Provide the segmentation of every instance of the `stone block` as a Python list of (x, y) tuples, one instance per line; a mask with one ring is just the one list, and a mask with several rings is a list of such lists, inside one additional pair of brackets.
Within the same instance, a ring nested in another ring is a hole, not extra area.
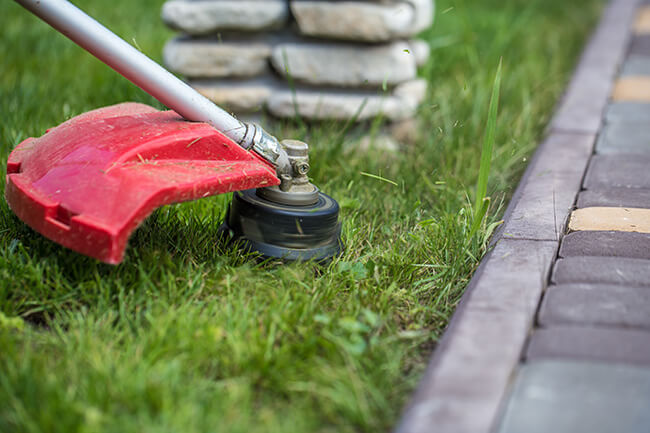
[(418, 39), (413, 39), (408, 41), (410, 47), (410, 51), (414, 56), (416, 64), (418, 67), (422, 66), (428, 62), (430, 55), (430, 45), (426, 42), (422, 40)]
[(559, 252), (559, 257), (590, 256), (610, 256), (630, 258), (650, 259), (650, 234), (612, 231), (581, 231), (568, 234), (563, 238)]
[(629, 56), (623, 65), (622, 69), (621, 76), (625, 77), (628, 76), (650, 76), (650, 57), (635, 55), (631, 55), (633, 56)]
[(636, 258), (606, 257), (567, 257), (557, 261), (552, 276), (552, 282), (556, 284), (582, 283), (599, 284), (608, 284), (630, 286), (650, 287), (650, 261)]
[(650, 35), (636, 35), (632, 40), (630, 44), (629, 55), (650, 56)]
[(636, 155), (595, 155), (592, 158), (584, 180), (584, 188), (588, 190), (592, 189), (615, 188), (645, 188), (650, 189), (650, 156)]
[(650, 208), (650, 189), (630, 188), (614, 188), (599, 187), (581, 192), (578, 197), (577, 207), (582, 208), (596, 206), (613, 206), (637, 208)]
[(384, 94), (369, 90), (346, 90), (326, 88), (319, 89), (298, 87), (292, 90), (288, 88), (274, 92), (269, 99), (268, 108), (271, 114), (278, 117), (291, 118), (297, 115), (312, 119), (329, 119), (342, 120), (355, 118), (359, 121), (370, 119), (380, 115), (394, 121), (408, 118), (413, 116), (426, 91), (426, 82), (422, 80), (417, 80), (398, 85), (392, 93)]
[(497, 433), (610, 433), (615, 432), (638, 433), (647, 432), (650, 424), (650, 412), (647, 407), (650, 396), (650, 369), (620, 365), (613, 365), (578, 362), (546, 361), (527, 364), (522, 366), (515, 379), (512, 393), (505, 406), (504, 416), (496, 429)]
[(650, 102), (650, 77), (640, 76), (626, 76), (621, 78), (615, 83), (612, 95), (612, 101), (644, 102)]
[(646, 287), (627, 287), (611, 285), (589, 284), (568, 284), (548, 287), (538, 317), (538, 324), (543, 327), (551, 327), (561, 325), (599, 326), (623, 328), (637, 328), (650, 330), (650, 289)]
[(568, 326), (553, 326), (546, 328), (537, 328), (530, 339), (526, 355), (527, 362), (552, 359), (573, 360), (650, 366), (650, 331), (644, 330), (596, 327)]
[(601, 131), (596, 147), (596, 152), (600, 154), (645, 154), (650, 155), (650, 127), (646, 124), (638, 122), (619, 122), (606, 124)]
[(164, 48), (163, 58), (165, 64), (170, 70), (188, 77), (249, 77), (263, 74), (269, 71), (268, 60), (272, 51), (272, 43), (261, 38), (244, 38), (237, 40), (223, 41), (219, 39), (192, 39), (180, 37), (169, 41)]
[(650, 34), (650, 6), (645, 6), (640, 8), (639, 9), (634, 26), (634, 32), (639, 35), (646, 35)]
[(259, 111), (265, 107), (273, 92), (279, 88), (279, 83), (271, 77), (263, 77), (255, 79), (245, 80), (221, 79), (207, 79), (190, 81), (189, 84), (206, 97), (222, 107), (235, 112), (242, 113)]
[(387, 2), (343, 1), (326, 1), (292, 0), (291, 9), (300, 31), (304, 35), (347, 40), (371, 42), (381, 42), (410, 37), (430, 26), (433, 20), (434, 10), (432, 0), (407, 0)]
[(501, 229), (504, 237), (511, 238), (546, 240), (557, 240), (564, 229), (578, 192), (585, 168), (593, 147), (594, 136), (589, 134), (552, 133), (540, 146), (508, 210), (505, 223)]
[(179, 30), (191, 35), (204, 35), (224, 31), (258, 31), (278, 28), (284, 25), (289, 17), (289, 9), (287, 0), (169, 0), (162, 6), (162, 20), (173, 29)]
[(416, 58), (410, 52), (410, 45), (404, 41), (397, 41), (388, 44), (374, 45), (361, 45), (345, 43), (297, 42), (281, 43), (274, 47), (271, 60), (276, 71), (283, 76), (288, 76), (299, 83), (348, 87), (370, 87), (391, 86), (415, 79), (416, 75)]
[(572, 212), (568, 227), (572, 231), (614, 231), (627, 232), (650, 233), (650, 209), (625, 208), (617, 207), (593, 207), (578, 209)]
[(610, 104), (607, 108), (605, 116), (605, 121), (608, 123), (616, 123), (620, 122), (631, 123), (643, 123), (647, 124), (650, 123), (650, 103), (634, 102), (615, 102)]
[(530, 317), (534, 316), (547, 281), (557, 252), (557, 243), (552, 241), (517, 240), (503, 238), (497, 243), (489, 257), (488, 262), (470, 295), (472, 308), (492, 311), (525, 313)]

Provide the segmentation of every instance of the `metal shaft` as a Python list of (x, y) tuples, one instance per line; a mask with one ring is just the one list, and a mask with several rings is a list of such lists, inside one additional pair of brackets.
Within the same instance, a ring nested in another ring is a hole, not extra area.
[(220, 108), (162, 67), (66, 0), (14, 0), (20, 4), (132, 82), (166, 106), (172, 109), (188, 120), (206, 122), (222, 132), (246, 149), (255, 148), (255, 140), (262, 133), (261, 128), (245, 124)]

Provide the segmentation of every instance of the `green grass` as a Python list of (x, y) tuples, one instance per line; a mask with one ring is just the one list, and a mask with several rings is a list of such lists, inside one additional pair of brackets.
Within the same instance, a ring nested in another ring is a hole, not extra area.
[[(487, 238), (538, 141), (603, 2), (599, 0), (439, 0), (436, 27), (423, 35), (433, 48), (431, 61), (421, 70), (431, 87), (418, 115), (417, 142), (397, 154), (361, 151), (341, 135), (342, 124), (325, 123), (309, 126), (298, 121), (276, 125), (277, 136), (304, 139), (313, 146), (313, 180), (341, 203), (346, 253), (326, 268), (305, 264), (262, 266), (219, 244), (217, 231), (228, 197), (217, 197), (160, 209), (133, 235), (124, 264), (113, 268), (60, 248), (27, 228), (0, 202), (0, 432), (226, 432), (387, 431), (394, 425), (482, 255), (486, 252)], [(0, 3), (0, 162), (4, 168), (9, 151), (19, 142), (88, 109), (129, 100), (155, 104), (153, 100), (14, 4), (8, 1)], [(163, 43), (170, 35), (158, 18), (161, 1), (85, 0), (76, 3), (158, 60)], [(503, 61), (499, 117), (490, 116), (494, 134), (490, 178), (485, 190), (475, 194), (493, 84), (501, 57)], [(492, 207), (474, 237), (470, 235), (474, 212), (472, 203), (484, 195), (492, 197)]]

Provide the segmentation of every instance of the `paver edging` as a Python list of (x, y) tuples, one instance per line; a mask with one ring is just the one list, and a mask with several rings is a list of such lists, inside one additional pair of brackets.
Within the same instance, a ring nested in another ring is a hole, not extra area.
[[(506, 211), (501, 230), (495, 234), (492, 251), (482, 260), (431, 359), (418, 388), (396, 429), (396, 433), (446, 432), (477, 433), (492, 431), (502, 410), (503, 398), (509, 388), (534, 320), (538, 303), (547, 285), (553, 261), (556, 257), (561, 234), (565, 231), (569, 215), (580, 190), (616, 72), (620, 66), (630, 35), (630, 25), (639, 0), (612, 0), (604, 12), (600, 23), (590, 40), (551, 122), (546, 138), (536, 151)], [(548, 218), (539, 223), (535, 215), (539, 210), (551, 213), (553, 220), (551, 233)], [(556, 180), (562, 183), (560, 208), (556, 200)], [(553, 175), (552, 181), (540, 181), (538, 176), (546, 171)], [(558, 161), (558, 151), (572, 153), (572, 161), (565, 157)], [(553, 207), (549, 208), (545, 197), (553, 197)], [(572, 141), (578, 142), (578, 146), (560, 145)], [(519, 254), (518, 260), (508, 259), (511, 254)], [(503, 277), (513, 274), (518, 278), (498, 278), (499, 273)]]

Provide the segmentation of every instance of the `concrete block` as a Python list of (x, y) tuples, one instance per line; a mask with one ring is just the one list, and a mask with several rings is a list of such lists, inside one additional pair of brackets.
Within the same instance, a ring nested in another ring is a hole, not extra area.
[(598, 364), (579, 362), (546, 361), (523, 365), (516, 378), (511, 397), (507, 403), (502, 421), (496, 431), (502, 433), (608, 433), (616, 432), (637, 433), (647, 432), (650, 424), (650, 412), (647, 407), (650, 396), (650, 369), (617, 365)]

